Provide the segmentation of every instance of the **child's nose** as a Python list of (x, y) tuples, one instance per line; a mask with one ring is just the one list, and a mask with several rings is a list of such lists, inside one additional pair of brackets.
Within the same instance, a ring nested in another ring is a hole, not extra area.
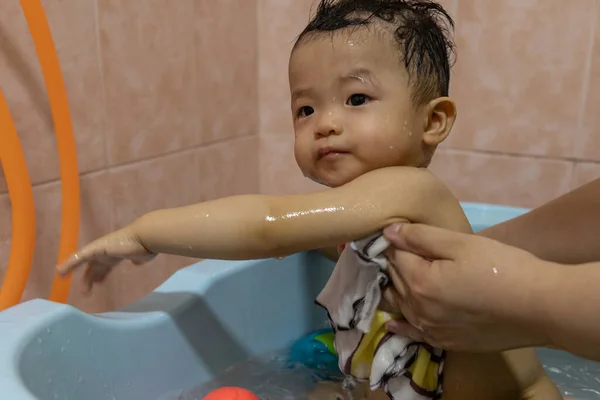
[(326, 112), (320, 119), (316, 128), (315, 134), (315, 138), (326, 137), (333, 135), (337, 135), (341, 134), (343, 130), (342, 125), (339, 119), (335, 116), (333, 112)]

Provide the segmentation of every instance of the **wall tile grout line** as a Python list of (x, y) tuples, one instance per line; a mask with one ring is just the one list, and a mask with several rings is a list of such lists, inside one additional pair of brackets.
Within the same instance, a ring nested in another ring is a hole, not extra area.
[(567, 161), (577, 163), (589, 163), (600, 164), (600, 160), (572, 157), (550, 156), (535, 154), (505, 152), (490, 150), (476, 149), (478, 150), (470, 149), (466, 149), (450, 146), (439, 148), (439, 150), (447, 150), (471, 154), (482, 154), (496, 156), (504, 156), (518, 158), (527, 158), (546, 161)]
[(104, 66), (100, 36), (100, 28), (99, 7), (98, 0), (93, 0), (94, 6), (94, 17), (96, 41), (96, 48), (98, 67), (100, 78), (102, 102), (102, 131), (104, 151), (105, 151), (104, 158), (106, 167), (110, 167), (110, 162), (108, 141), (107, 132), (106, 130), (110, 125), (108, 118), (107, 99), (104, 72)]
[[(596, 40), (595, 40), (598, 21), (596, 14), (598, 13), (591, 13), (592, 23), (587, 53), (587, 58), (584, 66), (583, 81), (583, 88), (579, 105), (580, 107), (578, 119), (578, 123), (579, 131), (581, 132), (583, 128), (584, 120), (586, 113), (586, 108), (590, 91), (589, 86), (591, 78), (594, 50), (596, 46)], [(585, 145), (585, 141), (580, 140), (575, 143), (574, 154), (578, 155), (582, 153)], [(595, 0), (593, 5), (598, 12), (598, 2)]]
[[(256, 103), (258, 110), (258, 130), (257, 135), (261, 136), (260, 131), (261, 133), (264, 116), (262, 112), (263, 108), (263, 105), (261, 101), (262, 97), (261, 72), (261, 68), (262, 64), (260, 61), (262, 52), (261, 39), (262, 13), (261, 14), (262, 6), (262, 0), (257, 0), (256, 5), (256, 12), (255, 16), (256, 28), (256, 66), (257, 80), (256, 78), (257, 90), (256, 94), (257, 96)], [(260, 158), (259, 161), (259, 171), (260, 169)]]
[[(242, 139), (247, 139), (254, 136), (258, 136), (258, 134), (254, 133), (236, 137), (219, 140), (188, 147), (188, 148), (176, 150), (149, 157), (142, 158), (131, 161), (120, 163), (97, 169), (90, 170), (80, 173), (80, 177), (82, 178), (103, 172), (107, 172), (115, 169), (132, 166), (162, 158), (185, 153), (201, 149), (202, 148), (208, 148), (212, 146)], [(33, 189), (60, 182), (60, 178), (38, 182), (32, 185)], [(0, 195), (7, 194), (6, 190), (0, 191)]]
[[(198, 149), (254, 136), (261, 137), (261, 133), (254, 133), (236, 137), (205, 143), (152, 156), (115, 164), (102, 168), (90, 170), (81, 173), (80, 176), (83, 177), (110, 170), (139, 164), (161, 158), (196, 150)], [(555, 157), (539, 155), (499, 152), (490, 150), (481, 150), (463, 149), (455, 147), (446, 147), (439, 150), (465, 154), (473, 154), (497, 156), (502, 156), (518, 158), (527, 158), (548, 161), (563, 161), (572, 162), (574, 165), (582, 163), (600, 164), (598, 160), (574, 158), (575, 157)], [(32, 187), (39, 187), (55, 183), (60, 182), (60, 178), (35, 183)], [(262, 137), (270, 135), (278, 136), (281, 134), (263, 133)], [(0, 195), (8, 193), (6, 190), (1, 190)]]

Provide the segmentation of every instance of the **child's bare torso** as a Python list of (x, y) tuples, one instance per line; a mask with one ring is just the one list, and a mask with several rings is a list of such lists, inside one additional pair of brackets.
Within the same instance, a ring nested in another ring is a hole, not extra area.
[[(444, 391), (442, 400), (558, 400), (563, 398), (555, 386), (541, 370), (530, 375), (531, 381), (526, 389), (521, 389), (514, 374), (503, 358), (502, 354), (478, 354), (456, 353), (451, 352), (447, 355), (444, 382)], [(320, 382), (310, 396), (308, 400), (351, 400), (340, 384), (333, 382)], [(370, 391), (367, 383), (361, 383), (352, 394), (352, 400), (390, 400), (382, 390)], [(522, 370), (538, 363), (533, 350), (524, 349), (511, 352), (511, 356), (518, 358), (513, 361), (522, 363)]]

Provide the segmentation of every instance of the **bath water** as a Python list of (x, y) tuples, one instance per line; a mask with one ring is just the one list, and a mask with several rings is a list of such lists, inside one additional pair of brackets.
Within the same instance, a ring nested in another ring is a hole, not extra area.
[[(235, 386), (244, 388), (254, 393), (262, 400), (303, 400), (310, 399), (310, 395), (319, 384), (322, 388), (334, 384), (339, 388), (344, 376), (338, 371), (326, 371), (320, 368), (312, 369), (307, 367), (300, 363), (289, 363), (289, 348), (285, 348), (248, 359), (232, 366), (221, 375), (212, 381), (184, 391), (171, 400), (200, 400), (211, 391), (224, 386)], [(600, 363), (578, 359), (576, 363), (566, 364), (565, 359), (558, 356), (554, 357), (552, 352), (542, 357), (543, 365), (549, 376), (559, 387), (563, 394), (577, 400), (600, 400)], [(319, 399), (337, 399), (332, 389), (330, 396), (318, 397)], [(351, 400), (361, 400), (360, 394), (352, 393)]]
[[(232, 366), (216, 379), (183, 392), (172, 400), (200, 400), (211, 391), (224, 386), (235, 386), (247, 389), (255, 394), (262, 400), (305, 400), (310, 398), (309, 394), (321, 383), (325, 381), (341, 384), (343, 377), (341, 373), (334, 373), (320, 369), (311, 369), (299, 363), (292, 363), (288, 361), (290, 348), (286, 348), (248, 359)], [(353, 397), (353, 400), (358, 400), (358, 397)]]
[(565, 362), (565, 358), (558, 353), (554, 352), (546, 352), (542, 360), (543, 365), (550, 379), (557, 384), (563, 394), (577, 400), (596, 400), (600, 399), (600, 363), (581, 359), (574, 359), (573, 363)]

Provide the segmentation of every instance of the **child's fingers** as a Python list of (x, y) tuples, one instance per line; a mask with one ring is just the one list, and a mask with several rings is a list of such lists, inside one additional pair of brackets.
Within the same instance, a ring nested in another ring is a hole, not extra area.
[(62, 277), (67, 275), (77, 268), (88, 262), (88, 259), (83, 257), (80, 253), (75, 253), (62, 263), (56, 267), (57, 271)]
[(84, 283), (84, 292), (87, 293), (91, 292), (94, 284), (103, 282), (112, 268), (112, 265), (103, 264), (99, 262), (91, 262), (86, 269), (83, 277)]
[(90, 245), (85, 247), (72, 255), (65, 261), (57, 267), (57, 270), (60, 275), (65, 276), (71, 273), (76, 269), (88, 263), (96, 261), (101, 261), (108, 257), (108, 250), (105, 248), (93, 243)]
[(142, 265), (156, 258), (156, 254), (150, 254), (149, 255), (137, 256), (133, 256), (127, 258), (135, 265)]
[(88, 263), (83, 276), (83, 287), (82, 292), (85, 294), (89, 294), (91, 291), (93, 284), (93, 280), (92, 276), (94, 267), (93, 268), (93, 263)]

